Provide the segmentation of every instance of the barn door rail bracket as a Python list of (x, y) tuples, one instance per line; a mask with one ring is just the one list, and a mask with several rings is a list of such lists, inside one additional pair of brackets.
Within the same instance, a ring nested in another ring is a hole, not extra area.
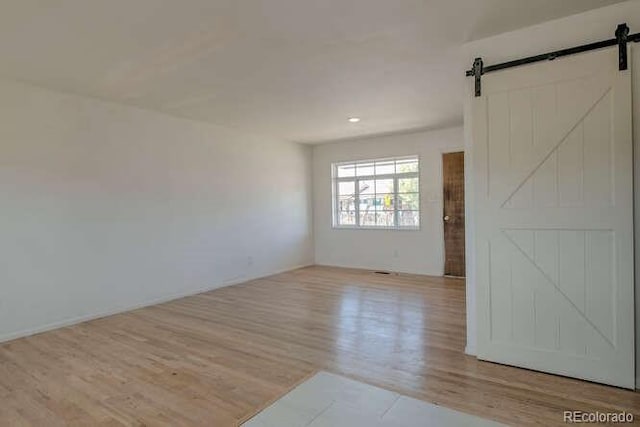
[(628, 69), (627, 47), (627, 42), (640, 42), (640, 33), (633, 34), (629, 34), (629, 28), (625, 22), (618, 25), (615, 31), (615, 38), (564, 49), (519, 59), (493, 65), (485, 66), (481, 57), (475, 58), (471, 69), (467, 70), (465, 73), (467, 77), (473, 76), (475, 80), (475, 96), (478, 97), (482, 95), (481, 85), (481, 78), (483, 74), (529, 64), (537, 62), (554, 60), (560, 57), (567, 56), (607, 47), (618, 46), (619, 66), (619, 70), (624, 70)]

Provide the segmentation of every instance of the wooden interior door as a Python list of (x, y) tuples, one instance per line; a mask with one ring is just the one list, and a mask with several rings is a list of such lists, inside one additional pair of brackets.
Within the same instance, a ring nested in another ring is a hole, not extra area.
[(482, 77), (482, 96), (472, 98), (475, 239), (478, 327), (478, 358), (630, 388), (634, 388), (634, 288), (632, 124), (630, 70), (619, 71), (617, 47), (488, 74)]
[(465, 277), (465, 215), (464, 152), (443, 153), (443, 217), (444, 229), (445, 263), (444, 274), (448, 276)]

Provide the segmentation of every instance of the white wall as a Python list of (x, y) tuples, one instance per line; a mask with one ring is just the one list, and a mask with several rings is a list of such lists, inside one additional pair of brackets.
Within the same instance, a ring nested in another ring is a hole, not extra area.
[(210, 125), (88, 98), (54, 92), (9, 81), (0, 81), (0, 341), (42, 330), (283, 270), (313, 262), (311, 211), (311, 149), (304, 146), (245, 135)]
[[(363, 139), (314, 146), (313, 160), (315, 260), (317, 264), (383, 270), (432, 275), (443, 275), (442, 178), (442, 153), (463, 150), (462, 127), (443, 130)], [(332, 209), (331, 162), (411, 155), (418, 154), (420, 159), (421, 221), (420, 231), (398, 230), (353, 230), (332, 228)]]
[[(640, 1), (633, 0), (542, 24), (470, 43), (464, 46), (465, 62), (469, 67), (474, 57), (481, 56), (487, 65), (596, 41), (613, 38), (616, 25), (623, 22), (628, 24), (632, 33), (640, 32)], [(631, 60), (634, 102), (633, 111), (634, 123), (635, 175), (636, 196), (635, 201), (635, 222), (640, 225), (640, 197), (636, 194), (640, 187), (640, 44), (631, 44), (632, 60)], [(475, 354), (476, 336), (475, 276), (474, 256), (468, 253), (467, 278), (467, 351)], [(636, 268), (636, 365), (640, 367), (640, 276), (640, 271)], [(470, 116), (468, 102), (465, 108), (465, 144), (467, 155), (471, 154), (473, 146), (469, 131)], [(640, 227), (636, 227), (636, 266), (640, 264)], [(467, 214), (467, 235), (473, 239), (473, 216)], [(467, 169), (467, 176), (472, 177), (474, 172)], [(473, 200), (467, 199), (467, 206), (472, 206)], [(471, 79), (467, 79), (467, 87), (470, 88)], [(473, 95), (469, 89), (467, 100)], [(640, 377), (635, 382), (640, 387)], [(472, 191), (466, 193), (471, 196)]]

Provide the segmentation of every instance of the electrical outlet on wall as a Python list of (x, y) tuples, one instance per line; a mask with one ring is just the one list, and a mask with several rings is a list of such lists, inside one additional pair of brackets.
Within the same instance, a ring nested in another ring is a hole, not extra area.
[(397, 249), (396, 248), (393, 252), (393, 256), (394, 258), (398, 258), (399, 254)]
[(247, 266), (249, 267), (253, 266), (254, 262), (254, 260), (252, 256), (248, 256), (247, 259)]

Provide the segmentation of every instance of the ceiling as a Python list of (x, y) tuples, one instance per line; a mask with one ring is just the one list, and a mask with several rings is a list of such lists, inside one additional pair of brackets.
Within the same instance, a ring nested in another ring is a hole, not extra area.
[[(2, 0), (0, 10), (0, 75), (54, 89), (83, 94), (231, 127), (252, 133), (299, 142), (314, 143), (366, 135), (448, 126), (462, 122), (462, 71), (458, 56), (460, 46), (465, 42), (613, 3), (620, 0), (106, 0)], [(354, 125), (346, 120), (354, 115), (363, 119)]]

